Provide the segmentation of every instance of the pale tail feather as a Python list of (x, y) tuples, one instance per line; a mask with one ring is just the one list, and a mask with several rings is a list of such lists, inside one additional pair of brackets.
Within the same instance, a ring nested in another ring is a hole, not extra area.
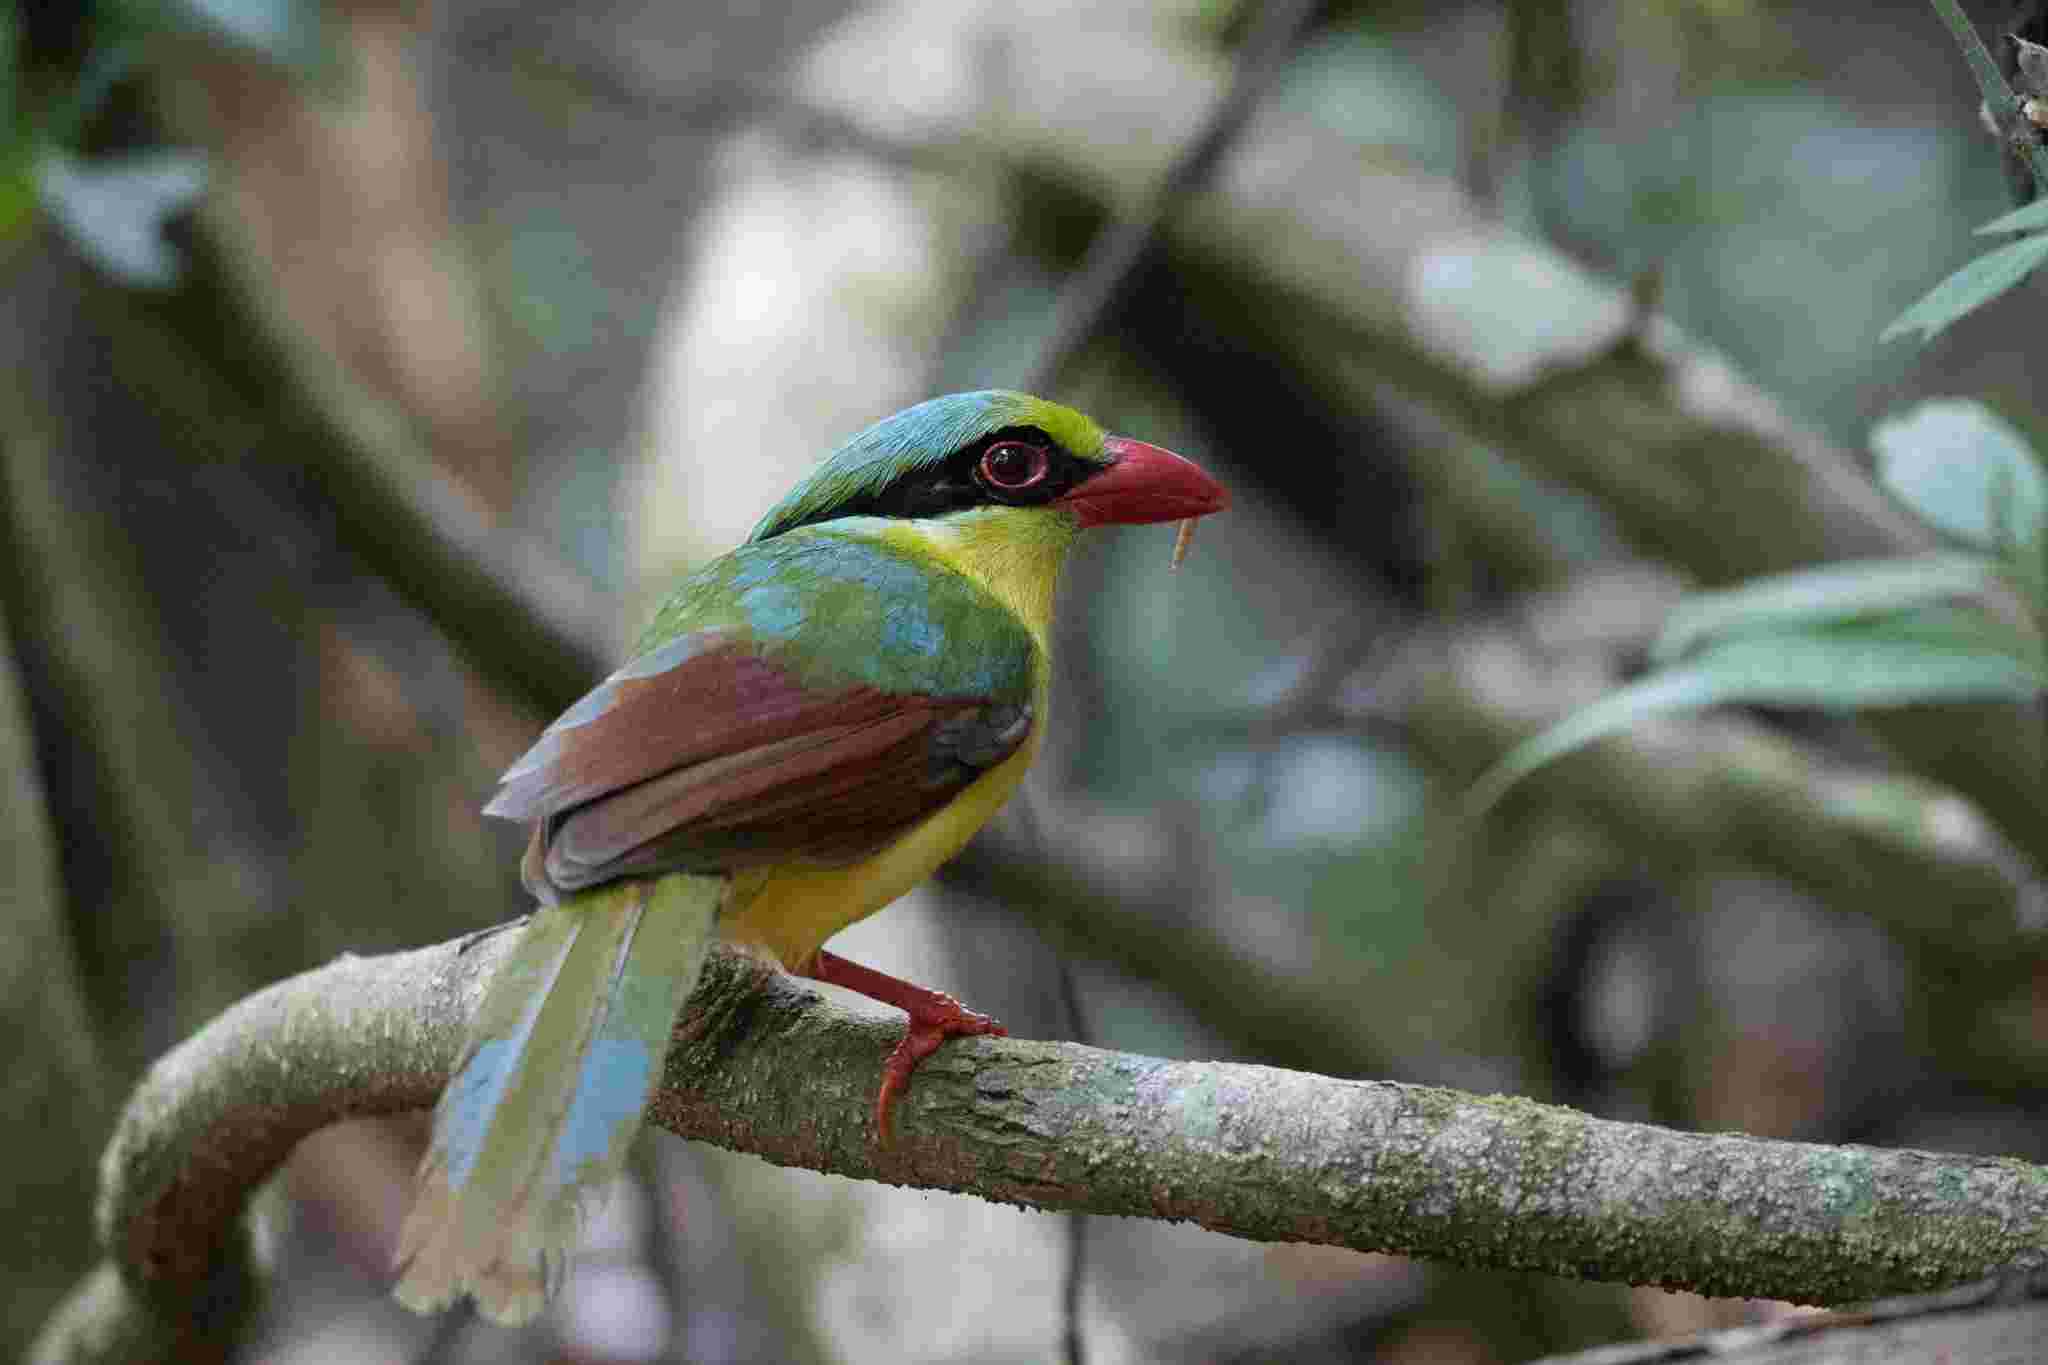
[(555, 1287), (579, 1228), (580, 1207), (619, 1173), (662, 1065), (675, 1017), (697, 982), (724, 889), (723, 878), (672, 875), (657, 882), (610, 885), (537, 912), (521, 932), (524, 937), (488, 985), (458, 1068), (436, 1109), (432, 1142), (419, 1172), (415, 1203), (400, 1235), (398, 1299), (416, 1311), (433, 1311), (469, 1292), (485, 1317), (515, 1325), (535, 1317)]

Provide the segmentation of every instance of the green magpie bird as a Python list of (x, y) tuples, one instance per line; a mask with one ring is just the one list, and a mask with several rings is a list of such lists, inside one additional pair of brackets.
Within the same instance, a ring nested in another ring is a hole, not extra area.
[(956, 852), (1012, 795), (1039, 746), (1047, 716), (1051, 621), (1060, 566), (1078, 532), (1093, 525), (1187, 521), (1225, 508), (1227, 492), (1193, 463), (1151, 444), (1107, 434), (1082, 413), (1020, 392), (984, 391), (933, 398), (855, 435), (769, 512), (740, 547), (688, 575), (666, 599), (625, 664), (555, 721), (503, 777), (486, 813), (533, 824), (522, 879), (541, 904), (486, 990), (456, 1071), (441, 1097), (400, 1244), (398, 1298), (424, 1312), (471, 1294), (486, 1317), (514, 1325), (535, 1316), (559, 1280), (583, 1204), (619, 1173), (712, 938), (731, 941), (796, 973), (843, 986), (907, 1011), (909, 1031), (887, 1060), (874, 1111), (880, 1140), (889, 1141), (891, 1106), (918, 1063), (950, 1036), (1004, 1032), (950, 998), (846, 961), (822, 947), (835, 932), (892, 902)]

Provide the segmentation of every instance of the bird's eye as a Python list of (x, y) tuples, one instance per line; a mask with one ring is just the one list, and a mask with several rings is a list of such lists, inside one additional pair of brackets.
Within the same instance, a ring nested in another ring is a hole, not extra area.
[(982, 481), (993, 492), (999, 495), (1013, 495), (1028, 491), (1046, 478), (1049, 468), (1049, 456), (1045, 447), (1026, 441), (1013, 439), (995, 442), (980, 456), (979, 471)]

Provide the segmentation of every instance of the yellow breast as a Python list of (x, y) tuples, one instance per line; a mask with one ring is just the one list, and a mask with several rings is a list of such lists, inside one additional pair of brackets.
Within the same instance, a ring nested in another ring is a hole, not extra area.
[(837, 868), (795, 864), (753, 871), (738, 877), (719, 931), (727, 940), (771, 954), (789, 970), (803, 970), (831, 935), (885, 906), (922, 881), (961, 848), (1012, 796), (1039, 748), (1048, 718), (1050, 663), (1048, 636), (1059, 570), (1076, 529), (1069, 517), (1042, 509), (987, 508), (937, 522), (891, 522), (880, 534), (975, 580), (1017, 615), (1034, 637), (1033, 729), (1019, 750), (964, 789), (953, 800), (882, 851), (857, 864)]
[[(731, 906), (720, 925), (721, 935), (730, 941), (767, 952), (793, 972), (805, 968), (825, 941), (841, 929), (883, 907), (922, 881), (956, 852), (1000, 809), (1017, 787), (1037, 750), (1041, 730), (1037, 724), (1019, 751), (972, 783), (951, 802), (880, 853), (847, 867), (783, 866), (741, 876)], [(1042, 721), (1042, 702), (1036, 714)]]

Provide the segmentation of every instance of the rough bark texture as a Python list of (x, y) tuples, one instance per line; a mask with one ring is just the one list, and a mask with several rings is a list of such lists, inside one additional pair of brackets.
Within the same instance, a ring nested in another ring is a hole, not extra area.
[[(2014, 1161), (1680, 1133), (1602, 1120), (1525, 1100), (1382, 1082), (1344, 1081), (1262, 1066), (1168, 1061), (1067, 1044), (988, 1039), (953, 1042), (923, 1067), (899, 1114), (898, 1144), (879, 1149), (867, 1115), (893, 1021), (852, 1015), (750, 958), (719, 953), (684, 1018), (652, 1116), (668, 1130), (790, 1165), (1038, 1207), (1191, 1221), (1238, 1236), (1408, 1253), (1464, 1264), (1831, 1304), (1956, 1284), (1999, 1270), (2048, 1269), (2048, 1171)], [(501, 933), (391, 957), (341, 960), (253, 995), (158, 1063), (132, 1100), (105, 1158), (99, 1230), (128, 1292), (96, 1273), (50, 1323), (41, 1360), (156, 1359), (165, 1338), (127, 1319), (154, 1316), (170, 1340), (219, 1335), (249, 1294), (237, 1230), (244, 1199), (308, 1132), (345, 1117), (390, 1113), (432, 1103), (485, 979), (511, 938)]]

